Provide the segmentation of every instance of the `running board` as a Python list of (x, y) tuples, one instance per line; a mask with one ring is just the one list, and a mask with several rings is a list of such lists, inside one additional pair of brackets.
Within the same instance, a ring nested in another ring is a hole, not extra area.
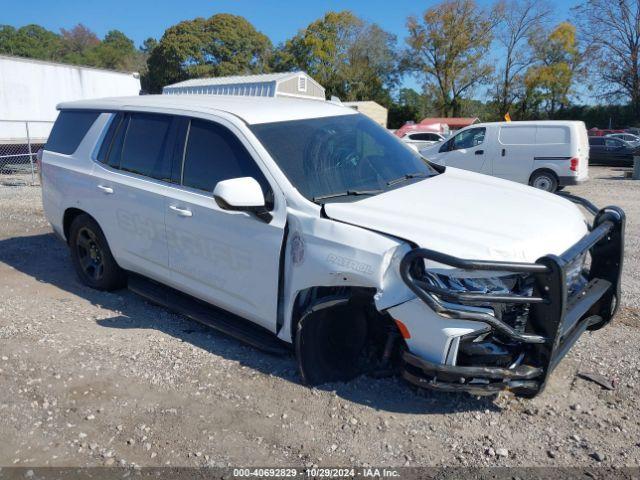
[(284, 355), (291, 353), (291, 346), (277, 338), (275, 334), (243, 318), (204, 302), (165, 285), (161, 284), (142, 276), (130, 273), (128, 281), (128, 288), (135, 293), (143, 297), (150, 302), (164, 307), (174, 312), (178, 313), (265, 352), (276, 355)]

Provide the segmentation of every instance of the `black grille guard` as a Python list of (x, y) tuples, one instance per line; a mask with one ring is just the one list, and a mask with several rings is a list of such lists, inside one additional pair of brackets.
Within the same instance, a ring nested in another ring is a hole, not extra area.
[[(513, 387), (516, 392), (520, 386), (527, 396), (534, 395), (543, 389), (548, 376), (585, 330), (596, 330), (609, 323), (618, 308), (620, 295), (620, 282), (623, 263), (625, 214), (619, 207), (611, 206), (599, 210), (589, 201), (563, 192), (561, 196), (581, 205), (596, 216), (588, 234), (562, 254), (543, 256), (534, 263), (525, 263), (463, 259), (424, 248), (415, 248), (406, 254), (400, 263), (400, 274), (407, 286), (434, 311), (443, 317), (484, 322), (498, 335), (529, 346), (523, 362), (538, 369), (541, 377), (533, 383), (530, 372), (526, 378), (519, 378), (512, 369), (490, 368), (489, 382), (469, 384), (469, 367), (446, 366), (425, 361), (405, 351), (405, 363), (411, 369), (405, 371), (404, 376), (413, 383), (443, 390), (476, 392), (480, 390), (491, 392), (497, 389), (495, 381), (502, 374), (503, 382), (498, 389)], [(493, 271), (523, 274), (533, 277), (534, 288), (531, 296), (511, 294), (488, 294), (455, 291), (435, 286), (422, 277), (425, 259), (467, 271)], [(520, 332), (493, 315), (469, 305), (490, 303), (529, 304), (529, 316), (524, 332)], [(584, 252), (591, 252), (591, 263), (589, 271), (585, 272), (587, 284), (581, 291), (569, 296), (566, 279), (568, 267)]]

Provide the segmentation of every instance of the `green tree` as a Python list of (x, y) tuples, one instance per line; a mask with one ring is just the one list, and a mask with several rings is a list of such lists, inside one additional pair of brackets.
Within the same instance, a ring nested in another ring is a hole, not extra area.
[(407, 22), (409, 33), (407, 41), (410, 48), (405, 56), (408, 67), (423, 78), (425, 88), (435, 95), (439, 112), (443, 116), (457, 116), (461, 113), (462, 100), (472, 92), (474, 88), (488, 80), (493, 70), (488, 58), (489, 49), (493, 39), (493, 30), (497, 22), (496, 15), (480, 10), (473, 0), (447, 0), (425, 11), (420, 18), (410, 17)]
[(139, 49), (143, 54), (148, 56), (158, 44), (158, 41), (154, 38), (150, 37), (146, 39), (145, 39)]
[(328, 95), (335, 95), (344, 100), (375, 100), (381, 103), (390, 103), (389, 90), (398, 83), (398, 63), (395, 49), (396, 37), (385, 31), (375, 24), (365, 22), (349, 11), (327, 12), (322, 18), (313, 22), (278, 48), (274, 56), (273, 67), (276, 71), (297, 70), (304, 70), (324, 86)]
[(142, 54), (135, 49), (134, 42), (123, 33), (117, 30), (111, 30), (106, 35), (104, 39), (95, 47), (91, 53), (96, 66), (107, 69), (126, 70), (138, 70), (141, 65), (138, 61)]
[(16, 34), (16, 30), (13, 26), (7, 25), (0, 25), (0, 54), (14, 55), (14, 50), (16, 49), (15, 40)]
[(156, 39), (150, 37), (143, 41), (143, 42), (139, 49), (140, 54), (139, 57), (141, 64), (141, 68), (139, 69), (141, 85), (142, 90), (145, 92), (151, 91), (152, 89), (151, 81), (148, 70), (148, 61), (153, 50), (157, 47), (158, 43)]
[(12, 55), (45, 60), (56, 60), (59, 56), (60, 40), (58, 35), (38, 25), (30, 24), (16, 29), (10, 26), (4, 26), (0, 27), (0, 52)]
[(583, 57), (576, 40), (576, 27), (570, 23), (564, 21), (547, 35), (539, 33), (531, 36), (530, 41), (537, 63), (528, 69), (524, 78), (524, 82), (526, 89), (526, 97), (523, 101), (524, 114), (528, 110), (539, 117), (541, 107), (548, 118), (553, 118), (569, 105), (575, 74), (581, 70)]
[(190, 78), (206, 76), (218, 76), (264, 72), (267, 67), (272, 48), (270, 40), (243, 17), (227, 14), (217, 14), (208, 19), (200, 18), (181, 22), (167, 29), (157, 46), (151, 51), (148, 61), (149, 87), (151, 91), (159, 91), (165, 85)]
[(501, 118), (511, 110), (513, 104), (523, 95), (523, 77), (525, 72), (535, 61), (528, 40), (533, 33), (541, 30), (552, 12), (551, 8), (546, 2), (537, 0), (500, 0), (495, 9), (499, 22), (495, 37), (497, 42), (503, 48), (503, 61), (495, 80), (495, 87), (493, 103), (495, 110), (491, 116)]
[(400, 90), (397, 100), (390, 105), (388, 112), (388, 127), (394, 129), (400, 128), (403, 125), (408, 122), (419, 122), (421, 118), (421, 95), (413, 89), (408, 88), (404, 88)]

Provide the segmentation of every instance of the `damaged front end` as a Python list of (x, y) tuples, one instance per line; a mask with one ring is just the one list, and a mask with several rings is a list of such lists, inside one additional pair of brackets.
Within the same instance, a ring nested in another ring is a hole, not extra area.
[[(521, 263), (462, 259), (424, 248), (416, 248), (406, 254), (400, 264), (401, 278), (413, 292), (446, 322), (447, 319), (480, 322), (487, 326), (457, 337), (445, 362), (430, 361), (410, 351), (404, 351), (403, 377), (417, 386), (446, 391), (464, 391), (477, 394), (486, 394), (508, 389), (521, 396), (533, 396), (542, 391), (549, 375), (584, 331), (598, 329), (609, 323), (616, 311), (620, 296), (620, 279), (623, 261), (625, 216), (623, 211), (616, 207), (608, 207), (599, 211), (590, 203), (580, 198), (565, 194), (566, 198), (582, 205), (596, 216), (587, 235), (561, 255), (547, 255), (532, 263)], [(425, 268), (425, 260), (454, 268), (454, 276)], [(480, 272), (490, 272), (491, 278), (479, 276)]]

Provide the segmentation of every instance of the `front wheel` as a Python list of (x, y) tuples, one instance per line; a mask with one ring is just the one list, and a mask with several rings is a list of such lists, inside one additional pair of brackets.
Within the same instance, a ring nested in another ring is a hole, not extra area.
[(83, 283), (92, 288), (109, 291), (124, 287), (126, 283), (126, 274), (118, 265), (112, 255), (104, 234), (96, 221), (88, 215), (82, 214), (73, 219), (69, 232), (69, 244), (72, 261), (77, 274)]
[(553, 173), (545, 171), (541, 171), (533, 174), (530, 181), (530, 185), (538, 189), (553, 193), (558, 189), (558, 181), (556, 177)]
[(363, 353), (367, 340), (367, 319), (363, 308), (346, 303), (316, 311), (302, 318), (298, 326), (295, 341), (295, 351), (300, 372), (305, 384), (312, 386), (333, 382), (344, 382), (354, 378), (363, 372)]

